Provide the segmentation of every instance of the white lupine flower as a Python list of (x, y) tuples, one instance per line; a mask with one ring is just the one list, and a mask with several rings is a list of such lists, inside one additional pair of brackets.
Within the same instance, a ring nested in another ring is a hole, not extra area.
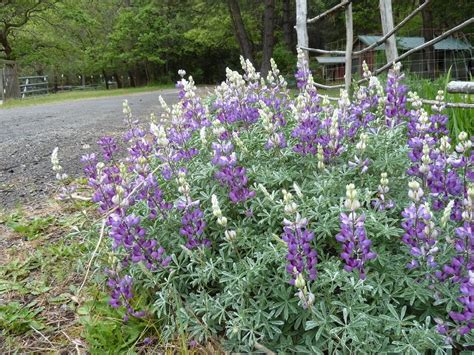
[(410, 199), (411, 199), (414, 201), (419, 202), (423, 196), (424, 194), (423, 190), (421, 189), (420, 184), (416, 181), (413, 180), (408, 183), (409, 189), (408, 195)]
[(68, 175), (64, 173), (60, 173), (63, 169), (61, 165), (60, 164), (58, 156), (58, 147), (55, 147), (53, 150), (51, 157), (52, 169), (55, 173), (56, 171), (56, 179), (59, 180), (63, 180), (68, 178)]
[(445, 153), (449, 152), (451, 148), (451, 144), (449, 142), (449, 137), (445, 136), (444, 136), (440, 138), (440, 145), (439, 149), (443, 152)]
[(300, 288), (298, 289), (303, 289), (305, 286), (305, 280), (302, 274), (300, 273), (298, 273), (298, 274), (295, 281), (295, 287)]
[(123, 102), (123, 113), (129, 118), (133, 117), (132, 116), (131, 108), (130, 107), (127, 99), (126, 98)]
[(360, 203), (357, 198), (357, 191), (354, 184), (348, 184), (350, 185), (346, 185), (346, 201), (345, 199), (344, 207), (352, 211), (356, 211), (360, 207)]
[(454, 205), (454, 200), (451, 200), (445, 208), (443, 212), (443, 214), (441, 218), (441, 226), (444, 227), (445, 227), (450, 217), (452, 209)]
[(318, 168), (319, 170), (323, 170), (325, 168), (324, 159), (324, 154), (323, 147), (319, 143), (317, 147), (317, 152)]
[(178, 70), (178, 75), (182, 77), (184, 77), (186, 75), (186, 71), (182, 69)]
[(213, 215), (216, 217), (221, 217), (222, 215), (217, 197), (214, 193), (211, 197), (211, 201), (212, 205)]
[(227, 224), (227, 218), (223, 216), (219, 217), (218, 218), (217, 223), (222, 226), (225, 227)]
[(430, 165), (432, 161), (429, 155), (430, 151), (430, 150), (429, 146), (425, 143), (423, 146), (422, 154), (423, 152), (423, 154), (421, 158), (422, 163), (419, 169), (421, 173), (425, 174), (429, 172), (429, 163)]
[(365, 60), (364, 60), (362, 64), (363, 72), (363, 76), (364, 78), (368, 78), (371, 77), (372, 73), (371, 73), (367, 64)]
[(364, 133), (361, 133), (360, 137), (360, 141), (356, 144), (356, 148), (360, 153), (364, 152), (367, 146), (368, 135)]
[(206, 145), (208, 143), (206, 135), (206, 127), (201, 127), (199, 134), (200, 132), (200, 140), (202, 145)]
[(349, 96), (347, 91), (343, 89), (341, 89), (340, 92), (340, 99), (338, 100), (339, 106), (341, 109), (348, 108), (350, 105), (350, 101)]
[(58, 152), (59, 147), (55, 147), (53, 150), (51, 157), (51, 162), (53, 167), (53, 171), (58, 171), (62, 170), (62, 168), (59, 163)]
[(412, 105), (415, 109), (416, 110), (420, 109), (422, 106), (422, 102), (420, 98), (416, 92), (410, 92), (412, 91), (408, 92), (408, 98), (409, 96), (411, 103), (412, 101)]
[(223, 233), (225, 234), (225, 239), (229, 241), (231, 241), (235, 240), (237, 234), (235, 230), (227, 230)]
[(462, 131), (458, 136), (459, 143), (457, 144), (455, 148), (458, 153), (460, 153), (469, 152), (472, 147), (472, 143), (471, 140), (468, 139), (468, 135), (466, 132)]
[(165, 147), (168, 146), (169, 142), (167, 138), (166, 132), (164, 126), (162, 125), (157, 126), (156, 124), (152, 123), (150, 125), (150, 130), (153, 135), (157, 138), (157, 145), (161, 147)]

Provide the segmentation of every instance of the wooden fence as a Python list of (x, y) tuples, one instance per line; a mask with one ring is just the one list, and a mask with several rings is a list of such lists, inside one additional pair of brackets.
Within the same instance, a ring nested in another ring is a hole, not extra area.
[[(377, 75), (387, 70), (395, 63), (399, 62), (411, 54), (431, 46), (465, 27), (474, 23), (474, 17), (470, 18), (429, 41), (409, 50), (401, 55), (398, 55), (395, 45), (394, 36), (398, 30), (423, 9), (432, 0), (424, 0), (418, 7), (396, 26), (393, 25), (393, 19), (391, 7), (391, 0), (380, 0), (380, 8), (382, 21), (383, 37), (369, 46), (358, 51), (354, 52), (352, 47), (353, 39), (352, 0), (343, 0), (338, 4), (332, 8), (311, 19), (307, 19), (307, 0), (297, 0), (296, 13), (297, 23), (295, 27), (297, 31), (298, 47), (304, 51), (306, 59), (308, 58), (308, 51), (324, 54), (345, 55), (345, 84), (339, 85), (325, 85), (315, 82), (315, 86), (325, 89), (337, 89), (344, 88), (349, 92), (352, 82), (352, 61), (353, 55), (358, 55), (366, 52), (383, 43), (385, 43), (386, 52), (388, 60), (387, 64), (374, 71), (372, 75)], [(311, 24), (340, 9), (344, 9), (346, 21), (346, 51), (340, 51), (309, 48), (308, 45), (307, 24)], [(474, 104), (469, 104), (447, 103), (447, 107), (453, 107), (474, 108)], [(368, 79), (361, 79), (357, 83), (362, 83)], [(421, 100), (427, 102), (431, 100)]]
[(49, 85), (48, 80), (48, 76), (35, 76), (21, 77), (19, 78), (20, 84), (21, 98), (24, 98), (28, 96), (39, 95), (44, 94), (48, 94), (49, 91), (48, 86)]

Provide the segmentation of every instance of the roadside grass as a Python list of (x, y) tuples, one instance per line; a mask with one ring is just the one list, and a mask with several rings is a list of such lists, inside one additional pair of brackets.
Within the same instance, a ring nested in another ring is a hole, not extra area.
[(0, 353), (47, 352), (55, 353), (68, 352), (114, 353), (127, 351), (138, 347), (147, 325), (145, 321), (137, 320), (122, 325), (122, 314), (107, 305), (107, 297), (102, 273), (98, 273), (100, 262), (99, 258), (93, 265), (88, 279), (83, 289), (79, 292), (91, 254), (98, 239), (98, 228), (91, 222), (95, 219), (94, 213), (86, 209), (84, 213), (78, 211), (78, 206), (62, 205), (55, 202), (50, 202), (39, 210), (30, 211), (20, 210), (0, 215), (0, 248), (2, 252), (0, 258)]
[[(131, 317), (127, 322), (123, 322), (124, 312), (120, 309), (114, 309), (108, 305), (108, 294), (102, 265), (111, 257), (106, 246), (108, 239), (104, 238), (96, 256), (91, 263), (91, 257), (99, 239), (100, 223), (92, 205), (88, 202), (67, 203), (50, 200), (39, 208), (28, 210), (19, 208), (14, 211), (0, 213), (0, 300), (0, 354), (29, 353), (129, 354), (146, 353), (182, 354), (193, 353), (223, 353), (214, 343), (189, 349), (188, 339), (183, 335), (171, 343), (163, 344), (160, 340), (159, 320), (150, 315), (139, 319)], [(91, 268), (86, 279), (86, 272), (90, 262)], [(138, 303), (143, 302), (138, 296)]]
[(73, 91), (48, 94), (46, 95), (28, 97), (23, 99), (16, 99), (5, 101), (0, 107), (0, 109), (45, 104), (73, 100), (104, 97), (112, 96), (116, 96), (146, 92), (164, 89), (174, 88), (174, 84), (162, 84), (160, 85), (154, 85), (132, 88), (113, 89), (107, 90), (103, 89), (97, 90)]

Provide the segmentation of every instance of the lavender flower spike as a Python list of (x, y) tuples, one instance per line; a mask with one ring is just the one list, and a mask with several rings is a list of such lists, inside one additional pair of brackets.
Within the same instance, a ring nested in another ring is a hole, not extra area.
[(360, 207), (360, 203), (357, 198), (357, 191), (353, 183), (346, 186), (346, 198), (344, 207), (350, 211), (349, 214), (341, 213), (340, 219), (341, 221), (341, 228), (340, 233), (336, 235), (336, 240), (343, 244), (343, 250), (341, 256), (345, 263), (344, 269), (349, 272), (357, 269), (360, 279), (365, 279), (366, 275), (365, 266), (366, 262), (375, 258), (377, 254), (370, 250), (372, 242), (367, 237), (364, 225), (365, 219), (365, 214), (357, 215), (357, 211)]

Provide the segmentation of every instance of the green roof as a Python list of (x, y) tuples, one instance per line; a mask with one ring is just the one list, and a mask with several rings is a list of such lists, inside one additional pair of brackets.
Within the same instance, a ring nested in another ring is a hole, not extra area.
[[(448, 37), (434, 44), (435, 50), (470, 50), (473, 48), (470, 44), (458, 39), (452, 37)], [(397, 47), (401, 49), (406, 50), (412, 49), (421, 45), (425, 42), (423, 37), (396, 37)], [(358, 39), (366, 45), (370, 45), (375, 42), (382, 38), (382, 36), (363, 35), (359, 35)], [(375, 50), (384, 50), (384, 43), (375, 48)]]

